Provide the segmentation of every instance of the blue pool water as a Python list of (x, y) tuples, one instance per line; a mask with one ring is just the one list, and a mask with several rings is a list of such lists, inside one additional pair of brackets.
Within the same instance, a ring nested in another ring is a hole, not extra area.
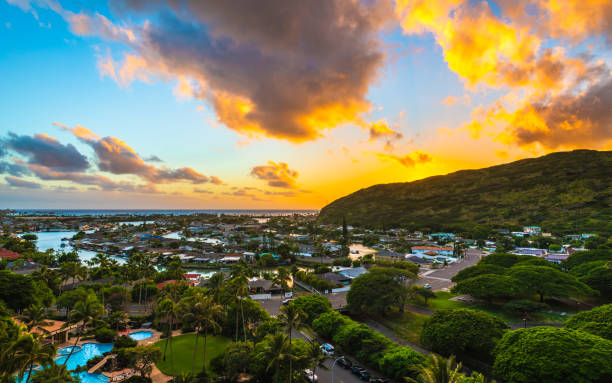
[(153, 335), (151, 331), (138, 331), (129, 334), (130, 338), (137, 341), (143, 340), (149, 338)]
[[(113, 348), (113, 344), (84, 343), (74, 351), (67, 363), (67, 369), (72, 370), (78, 367), (85, 365), (88, 360), (109, 351)], [(82, 383), (108, 383), (108, 378), (101, 374), (88, 374), (86, 371), (78, 374)], [(62, 355), (56, 359), (56, 364), (63, 364), (69, 354), (71, 347), (66, 347), (58, 350), (58, 355)], [(26, 374), (20, 383), (24, 383), (27, 379), (27, 374)]]

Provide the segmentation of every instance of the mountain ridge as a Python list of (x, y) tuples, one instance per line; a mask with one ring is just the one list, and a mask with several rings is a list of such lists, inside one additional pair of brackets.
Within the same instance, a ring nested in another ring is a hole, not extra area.
[(321, 223), (340, 223), (344, 216), (349, 225), (371, 227), (404, 227), (412, 229), (450, 230), (461, 231), (477, 225), (518, 227), (522, 225), (539, 225), (548, 230), (566, 233), (577, 229), (607, 232), (612, 231), (612, 151), (600, 151), (580, 149), (567, 152), (557, 152), (534, 158), (530, 158), (484, 168), (462, 170), (444, 175), (438, 175), (410, 182), (373, 185), (340, 198), (321, 209), (318, 219)]

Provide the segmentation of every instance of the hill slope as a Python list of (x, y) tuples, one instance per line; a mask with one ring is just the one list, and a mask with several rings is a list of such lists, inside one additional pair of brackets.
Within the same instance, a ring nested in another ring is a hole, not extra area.
[(341, 198), (324, 207), (319, 214), (319, 222), (338, 224), (345, 215), (348, 224), (369, 227), (407, 227), (411, 229), (452, 230), (471, 230), (476, 224), (485, 224), (495, 227), (518, 227), (522, 225), (541, 225), (546, 231), (565, 232), (612, 232), (612, 151), (575, 150), (570, 152), (561, 152), (477, 170), (464, 170), (442, 176), (436, 176), (412, 182), (375, 185)]

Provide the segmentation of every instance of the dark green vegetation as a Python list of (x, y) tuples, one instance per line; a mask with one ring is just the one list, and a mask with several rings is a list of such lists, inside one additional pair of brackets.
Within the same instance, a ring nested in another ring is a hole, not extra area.
[(612, 341), (612, 304), (601, 306), (588, 311), (579, 313), (570, 318), (565, 324), (565, 327), (576, 330), (578, 330), (602, 337)]
[(507, 332), (498, 344), (495, 351), (494, 373), (509, 383), (546, 382), (612, 382), (612, 342), (603, 338), (579, 331), (546, 327), (537, 327), (529, 329), (523, 329)]
[(397, 227), (464, 232), (471, 231), (475, 225), (485, 225), (495, 227), (515, 227), (528, 224), (537, 224), (547, 231), (558, 233), (573, 233), (577, 227), (584, 232), (612, 233), (612, 151), (577, 150), (570, 152), (559, 152), (540, 157), (477, 170), (465, 170), (442, 176), (436, 176), (413, 182), (378, 185), (363, 189), (337, 200), (323, 208), (319, 216), (319, 222), (338, 224), (346, 217), (346, 222), (352, 226)]
[(422, 346), (446, 356), (455, 355), (468, 355), (488, 360), (491, 352), (508, 327), (502, 320), (492, 315), (483, 312), (467, 309), (437, 310), (425, 323), (420, 336)]
[[(482, 299), (490, 303), (537, 296), (542, 303), (545, 297), (565, 298), (579, 296), (600, 296), (599, 292), (570, 273), (560, 270), (558, 266), (551, 263), (535, 264), (523, 259), (531, 256), (522, 256), (500, 253), (495, 253), (484, 257), (477, 265), (464, 269), (451, 279), (457, 283), (453, 288), (452, 292), (470, 295), (475, 298)], [(590, 251), (575, 253), (572, 257), (577, 258), (584, 256), (590, 259)], [(520, 311), (516, 304), (508, 309), (515, 311)], [(523, 303), (524, 310), (529, 311), (527, 303)], [(585, 263), (585, 268), (591, 263)], [(598, 284), (602, 283), (598, 279)]]

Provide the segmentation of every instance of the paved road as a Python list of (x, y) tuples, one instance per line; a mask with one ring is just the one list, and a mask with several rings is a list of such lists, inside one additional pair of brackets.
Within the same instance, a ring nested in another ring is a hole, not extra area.
[(422, 285), (429, 284), (432, 288), (433, 291), (448, 291), (454, 284), (451, 280), (452, 277), (462, 270), (475, 265), (480, 260), (482, 252), (472, 249), (468, 249), (465, 254), (465, 257), (461, 260), (440, 269), (423, 269), (419, 274), (419, 280), (415, 283), (418, 285)]

